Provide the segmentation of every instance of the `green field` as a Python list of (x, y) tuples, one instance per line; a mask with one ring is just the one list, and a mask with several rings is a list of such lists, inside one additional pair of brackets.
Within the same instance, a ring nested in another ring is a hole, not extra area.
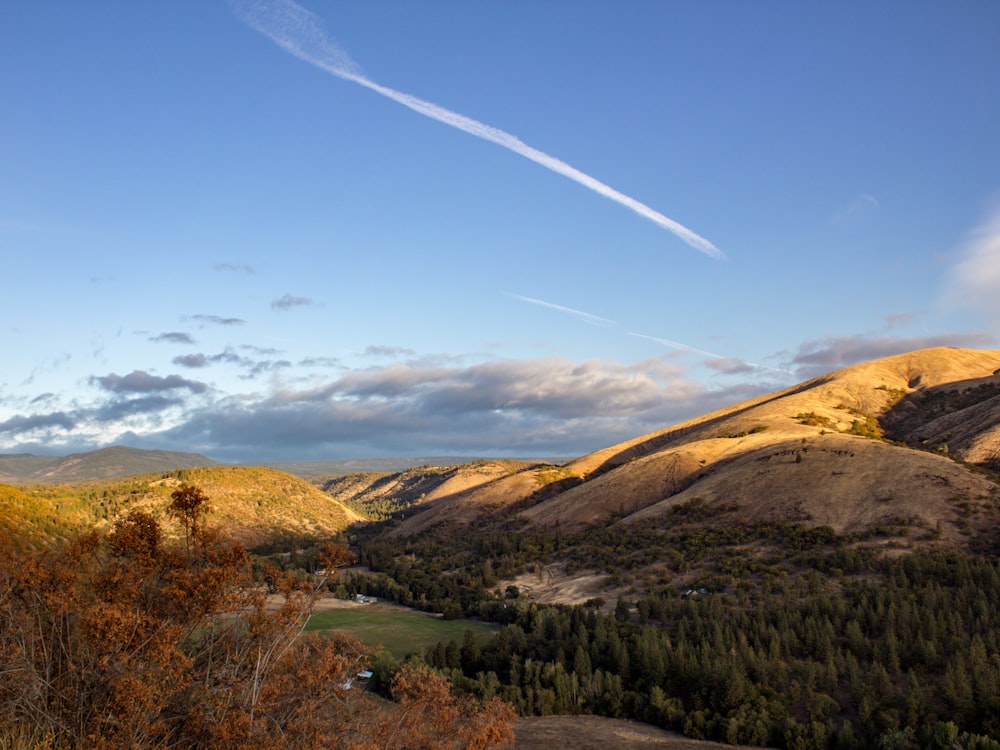
[(399, 660), (412, 653), (421, 652), (439, 643), (454, 640), (461, 646), (466, 630), (472, 630), (481, 644), (498, 630), (498, 626), (476, 621), (450, 620), (415, 610), (380, 604), (320, 611), (313, 614), (306, 627), (306, 631), (319, 632), (337, 630), (352, 635), (368, 645), (375, 646), (382, 645)]

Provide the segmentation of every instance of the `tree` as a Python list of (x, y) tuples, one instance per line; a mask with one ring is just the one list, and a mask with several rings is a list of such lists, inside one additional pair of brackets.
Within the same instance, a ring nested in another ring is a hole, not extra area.
[(513, 709), (497, 701), (481, 705), (451, 697), (444, 676), (404, 669), (393, 683), (399, 706), (377, 709), (364, 692), (349, 687), (353, 678), (371, 663), (372, 651), (350, 637), (302, 637), (302, 629), (317, 595), (315, 580), (271, 570), (267, 573), (280, 601), (269, 600), (246, 550), (204, 524), (209, 499), (197, 488), (184, 485), (173, 495), (170, 511), (186, 529), (183, 545), (167, 542), (154, 516), (135, 510), (119, 519), (105, 538), (92, 531), (49, 549), (21, 551), (0, 531), (0, 747), (97, 748), (106, 749), (177, 747), (235, 750), (239, 748), (427, 748), (432, 731), (454, 739), (464, 748), (500, 747), (509, 740)]
[(210, 508), (210, 501), (200, 488), (183, 483), (171, 493), (171, 501), (167, 509), (168, 514), (178, 520), (184, 529), (186, 547), (190, 554), (192, 540), (196, 540), (201, 529), (203, 519), (207, 514)]
[(405, 665), (395, 677), (392, 684), (392, 697), (399, 706), (393, 711), (388, 712), (373, 726), (372, 739), (378, 744), (358, 744), (359, 748), (394, 748), (410, 750), (444, 750), (448, 748), (475, 750), (506, 747), (512, 744), (514, 738), (511, 725), (515, 715), (513, 708), (496, 697), (477, 707), (470, 699), (460, 699), (452, 694), (447, 679), (425, 667)]

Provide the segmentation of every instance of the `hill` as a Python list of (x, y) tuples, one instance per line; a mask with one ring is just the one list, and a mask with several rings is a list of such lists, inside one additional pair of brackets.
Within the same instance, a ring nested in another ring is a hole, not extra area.
[[(524, 716), (588, 713), (642, 720), (701, 739), (783, 748), (993, 747), (1000, 736), (1000, 622), (994, 602), (1000, 594), (1000, 490), (996, 473), (1000, 353), (941, 348), (921, 351), (850, 367), (584, 456), (561, 466), (534, 465), (449, 491), (445, 483), (383, 524), (370, 524), (354, 533), (363, 569), (345, 573), (344, 588), (453, 616), (474, 616), (508, 625), (478, 652), (456, 642), (424, 653), (429, 665), (451, 670), (457, 683), (478, 694), (502, 694)], [(596, 740), (594, 746), (627, 746), (612, 724), (602, 739), (569, 716), (554, 724), (518, 725), (526, 747)], [(670, 740), (645, 734), (643, 744)]]
[(251, 548), (287, 548), (314, 540), (334, 536), (363, 517), (302, 479), (273, 469), (254, 467), (206, 467), (135, 476), (124, 479), (60, 485), (30, 485), (19, 488), (0, 485), (0, 523), (15, 531), (26, 542), (40, 542), (84, 528), (105, 527), (131, 508), (140, 508), (162, 515), (174, 489), (183, 482), (198, 486), (211, 499), (209, 525), (223, 528), (228, 535)]
[(380, 519), (434, 500), (486, 485), (498, 479), (516, 474), (536, 464), (530, 462), (498, 459), (448, 465), (428, 465), (410, 468), (394, 473), (363, 472), (325, 479), (320, 486), (324, 491), (370, 519)]
[(661, 524), (679, 507), (697, 500), (714, 514), (752, 522), (777, 521), (829, 527), (839, 534), (860, 533), (891, 525), (919, 528), (939, 539), (959, 545), (972, 532), (992, 523), (998, 488), (988, 471), (1000, 457), (1000, 351), (933, 348), (845, 368), (773, 394), (767, 395), (583, 456), (562, 466), (535, 465), (446, 493), (444, 485), (421, 501), (394, 534), (415, 535), (443, 522), (465, 524), (514, 515), (536, 527), (572, 531), (609, 524)]
[(190, 468), (222, 465), (218, 462), (199, 454), (193, 453), (138, 449), (121, 446), (112, 447), (60, 457), (44, 457), (27, 454), (0, 455), (0, 482), (13, 484), (22, 483), (36, 483), (53, 484), (103, 479)]
[[(263, 465), (309, 479), (315, 483), (321, 483), (326, 480), (347, 475), (370, 474), (385, 475), (404, 472), (408, 469), (451, 466), (480, 463), (489, 459), (482, 457), (458, 456), (433, 456), (415, 457), (393, 456), (391, 457), (379, 457), (309, 461), (264, 462)], [(546, 458), (530, 458), (496, 459), (502, 461), (513, 461), (526, 464), (545, 463), (562, 463), (572, 458), (544, 457)]]

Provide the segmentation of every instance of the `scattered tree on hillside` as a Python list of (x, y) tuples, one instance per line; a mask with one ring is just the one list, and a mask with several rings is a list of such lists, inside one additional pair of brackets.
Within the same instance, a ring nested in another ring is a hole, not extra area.
[(190, 552), (191, 541), (197, 539), (201, 528), (202, 521), (212, 507), (209, 499), (199, 487), (183, 483), (171, 493), (171, 501), (167, 508), (168, 514), (179, 522), (184, 530), (186, 546)]

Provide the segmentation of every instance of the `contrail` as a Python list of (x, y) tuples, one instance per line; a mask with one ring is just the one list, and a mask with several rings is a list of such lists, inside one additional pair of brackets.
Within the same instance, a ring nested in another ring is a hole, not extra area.
[[(703, 350), (678, 342), (658, 337), (632, 332), (628, 332), (630, 336), (649, 340), (674, 349), (696, 353), (714, 359), (731, 359), (731, 357)], [(790, 375), (795, 373), (785, 369), (776, 368), (746, 360), (739, 360), (751, 367)]]
[(724, 355), (713, 353), (703, 350), (678, 342), (648, 335), (632, 332), (627, 335), (652, 341), (677, 350), (687, 351), (716, 359), (727, 359)]
[(291, 0), (230, 0), (234, 11), (244, 23), (269, 38), (292, 55), (337, 77), (360, 85), (419, 113), (485, 140), (495, 143), (570, 179), (627, 208), (667, 230), (692, 247), (716, 259), (725, 258), (724, 254), (712, 243), (681, 224), (558, 159), (526, 144), (513, 135), (435, 104), (379, 84), (366, 77), (349, 55), (327, 38), (317, 17)]
[[(716, 360), (730, 360), (737, 361), (751, 368), (792, 375), (791, 371), (712, 352), (694, 347), (680, 342), (650, 335), (629, 331), (628, 335), (637, 338), (648, 340), (673, 349), (699, 355)], [(510, 292), (503, 293), (521, 301), (572, 315), (589, 324), (607, 327), (618, 325), (615, 321), (572, 308)]]
[(592, 325), (609, 326), (615, 325), (614, 321), (571, 308), (529, 297), (507, 292), (509, 296), (522, 301), (552, 309), (561, 312), (567, 313), (579, 318), (583, 321)]

